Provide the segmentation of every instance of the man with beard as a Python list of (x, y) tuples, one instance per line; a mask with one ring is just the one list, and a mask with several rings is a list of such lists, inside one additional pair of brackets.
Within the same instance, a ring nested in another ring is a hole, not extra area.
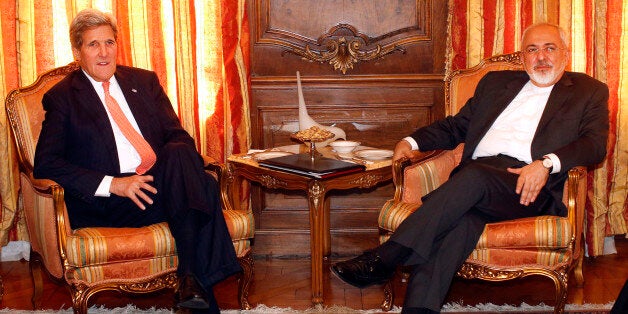
[(600, 162), (605, 158), (608, 132), (608, 89), (606, 85), (584, 74), (564, 71), (569, 58), (565, 33), (557, 25), (544, 23), (534, 25), (525, 30), (522, 37), (522, 55), (525, 71), (502, 71), (490, 72), (479, 82), (474, 95), (457, 114), (417, 130), (396, 145), (393, 160), (407, 157), (416, 160), (420, 151), (455, 148), (460, 142), (465, 144), (461, 161), (444, 184), (424, 197), (422, 206), (405, 220), (387, 242), (353, 259), (332, 265), (332, 272), (346, 282), (360, 288), (384, 282), (391, 278), (397, 265), (413, 266), (402, 313), (439, 313), (455, 273), (474, 249), (486, 223), (540, 215), (555, 215), (566, 216), (567, 211), (562, 201), (562, 193), (568, 170), (575, 166), (589, 166)]

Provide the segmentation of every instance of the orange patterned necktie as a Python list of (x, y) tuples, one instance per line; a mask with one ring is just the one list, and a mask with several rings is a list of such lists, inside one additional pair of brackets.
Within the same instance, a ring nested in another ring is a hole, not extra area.
[(123, 134), (140, 155), (141, 161), (140, 165), (136, 169), (136, 173), (142, 175), (152, 167), (156, 161), (156, 156), (153, 150), (146, 140), (136, 130), (131, 124), (120, 108), (119, 104), (117, 102), (111, 95), (109, 92), (109, 88), (110, 82), (102, 82), (103, 89), (104, 87), (105, 103), (111, 116)]

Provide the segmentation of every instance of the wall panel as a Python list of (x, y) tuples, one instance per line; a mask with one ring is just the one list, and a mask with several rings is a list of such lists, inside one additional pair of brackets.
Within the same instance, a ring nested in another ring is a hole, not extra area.
[[(307, 111), (318, 122), (327, 125), (335, 124), (346, 132), (348, 139), (360, 141), (365, 145), (392, 149), (397, 141), (413, 130), (444, 116), (443, 99), (443, 80), (445, 64), (447, 1), (421, 0), (378, 1), (373, 0), (250, 0), (252, 68), (251, 73), (251, 118), (254, 148), (264, 148), (297, 143), (289, 136), (298, 129), (298, 100), (296, 86), (296, 71), (300, 71)], [(309, 254), (309, 234), (307, 204), (304, 193), (268, 191), (255, 186), (251, 189), (256, 225), (255, 254), (277, 256)], [(332, 255), (348, 255), (356, 253), (377, 244), (377, 216), (379, 208), (393, 193), (392, 183), (366, 191), (351, 190), (331, 192)]]

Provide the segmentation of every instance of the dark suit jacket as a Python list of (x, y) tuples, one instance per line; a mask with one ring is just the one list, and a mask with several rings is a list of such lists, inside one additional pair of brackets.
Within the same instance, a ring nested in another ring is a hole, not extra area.
[[(80, 204), (91, 203), (95, 201), (94, 193), (105, 175), (116, 176), (120, 175), (120, 167), (112, 128), (103, 105), (92, 85), (82, 70), (77, 70), (69, 75), (49, 90), (43, 97), (42, 103), (46, 112), (35, 154), (34, 177), (52, 179), (64, 187), (67, 207), (77, 209)], [(179, 142), (194, 146), (194, 141), (182, 127), (167, 96), (163, 90), (154, 72), (118, 65), (115, 76), (143, 135), (154, 150), (158, 158), (162, 147), (169, 142)]]
[[(562, 204), (562, 193), (568, 170), (575, 166), (589, 166), (600, 162), (605, 158), (608, 133), (608, 86), (582, 73), (565, 72), (561, 79), (555, 84), (534, 136), (531, 147), (532, 160), (541, 159), (544, 154), (555, 153), (561, 161), (561, 173), (551, 175), (546, 185), (559, 205)], [(472, 98), (461, 109), (459, 113), (417, 130), (411, 135), (417, 142), (421, 150), (425, 151), (437, 149), (452, 149), (461, 143), (465, 143), (462, 159), (459, 168), (470, 160), (475, 148), (499, 115), (515, 97), (530, 79), (525, 71), (497, 71), (488, 73), (479, 83)], [(556, 214), (566, 215), (565, 208), (559, 208)]]

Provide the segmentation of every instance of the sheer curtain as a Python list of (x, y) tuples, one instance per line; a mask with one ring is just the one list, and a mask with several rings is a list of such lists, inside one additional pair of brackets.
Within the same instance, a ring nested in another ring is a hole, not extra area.
[[(17, 0), (13, 1), (0, 1), (0, 39), (2, 46), (0, 53), (0, 93), (3, 108), (6, 95), (12, 89), (31, 84), (39, 73), (73, 61), (68, 35), (69, 24), (77, 12), (89, 7), (112, 13), (118, 21), (119, 63), (155, 71), (187, 131), (195, 138), (199, 152), (221, 161), (233, 153), (247, 151), (250, 143), (249, 120), (249, 85), (248, 81), (249, 63), (249, 32), (245, 0), (173, 0), (151, 1), (117, 0)], [(10, 240), (27, 239), (23, 218), (18, 212), (18, 177), (16, 158), (4, 107), (0, 113), (0, 158), (11, 162), (0, 164), (0, 193), (2, 200), (0, 244), (4, 245)]]
[(539, 22), (549, 22), (558, 24), (567, 31), (571, 42), (571, 71), (584, 72), (608, 84), (610, 92), (609, 104), (611, 127), (606, 161), (589, 173), (589, 192), (586, 225), (587, 250), (590, 256), (604, 254), (604, 240), (607, 236), (627, 233), (628, 209), (628, 110), (628, 7), (628, 1), (617, 0), (451, 0), (449, 8), (450, 30), (448, 40), (449, 53), (447, 69), (451, 71), (475, 65), (483, 58), (496, 54), (513, 52), (520, 49), (519, 42), (522, 31), (529, 25)]

